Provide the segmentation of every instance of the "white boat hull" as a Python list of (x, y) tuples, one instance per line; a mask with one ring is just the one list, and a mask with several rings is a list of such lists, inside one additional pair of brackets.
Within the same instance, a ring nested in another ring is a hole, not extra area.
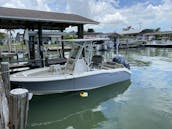
[(11, 81), (12, 85), (19, 87), (25, 88), (29, 90), (31, 92), (36, 95), (51, 94), (56, 93), (60, 93), (72, 91), (88, 90), (98, 88), (112, 84), (128, 80), (130, 79), (131, 72), (125, 68), (119, 68), (121, 69), (109, 70), (101, 70), (97, 72), (98, 71), (91, 71), (85, 74), (72, 75), (64, 77), (64, 78), (53, 77), (45, 78), (30, 78), (28, 81), (26, 76), (20, 79), (16, 79), (16, 75), (15, 77), (11, 76)]

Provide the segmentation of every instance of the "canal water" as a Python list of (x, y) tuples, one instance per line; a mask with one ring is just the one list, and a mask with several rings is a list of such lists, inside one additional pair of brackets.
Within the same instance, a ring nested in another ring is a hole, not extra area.
[[(89, 95), (86, 99), (79, 96), (79, 92), (73, 92), (61, 94), (42, 96), (34, 96), (30, 103), (29, 115), (28, 124), (28, 129), (172, 129), (172, 48), (131, 48), (129, 49), (120, 50), (120, 54), (125, 56), (130, 63), (132, 72), (131, 81), (128, 81), (89, 91)], [(109, 58), (113, 57), (114, 51), (108, 52), (100, 52)]]

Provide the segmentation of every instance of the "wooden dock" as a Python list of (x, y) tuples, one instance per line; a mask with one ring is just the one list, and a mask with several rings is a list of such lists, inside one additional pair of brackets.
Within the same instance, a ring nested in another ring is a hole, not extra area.
[(172, 48), (172, 44), (145, 44), (142, 46), (149, 47), (153, 47), (166, 48)]
[(15, 69), (19, 68), (30, 67), (29, 63), (25, 62), (26, 63), (16, 63), (10, 64), (10, 69)]
[(10, 58), (18, 55), (15, 53), (2, 52), (0, 55), (1, 55), (1, 58)]

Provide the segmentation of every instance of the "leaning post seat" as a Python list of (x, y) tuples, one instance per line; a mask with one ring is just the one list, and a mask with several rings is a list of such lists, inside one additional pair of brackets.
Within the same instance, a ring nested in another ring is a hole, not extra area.
[(103, 60), (103, 56), (99, 55), (94, 55), (92, 58), (92, 66), (95, 67), (101, 67)]

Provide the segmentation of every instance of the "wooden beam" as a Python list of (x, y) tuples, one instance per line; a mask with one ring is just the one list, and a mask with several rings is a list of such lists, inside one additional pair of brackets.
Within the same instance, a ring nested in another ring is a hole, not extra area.
[(78, 38), (81, 38), (81, 40), (84, 36), (84, 28), (83, 24), (79, 24), (81, 25), (78, 25)]
[[(40, 22), (33, 21), (23, 20), (19, 20), (15, 19), (17, 20), (4, 19), (0, 19), (0, 29), (24, 29), (29, 28), (34, 29), (38, 29), (38, 24), (40, 24)], [(61, 26), (62, 28), (66, 28), (70, 26), (76, 26), (79, 24), (69, 23), (65, 23), (61, 22), (61, 23), (52, 22), (44, 21), (46, 22), (41, 22), (42, 29), (49, 30), (60, 30)]]
[(29, 47), (30, 57), (29, 58), (31, 61), (35, 59), (35, 50), (34, 37), (33, 36), (29, 36)]
[(39, 47), (39, 51), (41, 63), (41, 66), (39, 67), (43, 67), (44, 62), (43, 59), (43, 48), (42, 35), (42, 25), (40, 24), (38, 24), (38, 33)]
[[(61, 42), (62, 46), (62, 54), (63, 58), (65, 58), (64, 47), (64, 42), (63, 41)], [(59, 29), (61, 30), (62, 33), (64, 30), (64, 28)], [(61, 37), (62, 41), (64, 38), (63, 34)]]

